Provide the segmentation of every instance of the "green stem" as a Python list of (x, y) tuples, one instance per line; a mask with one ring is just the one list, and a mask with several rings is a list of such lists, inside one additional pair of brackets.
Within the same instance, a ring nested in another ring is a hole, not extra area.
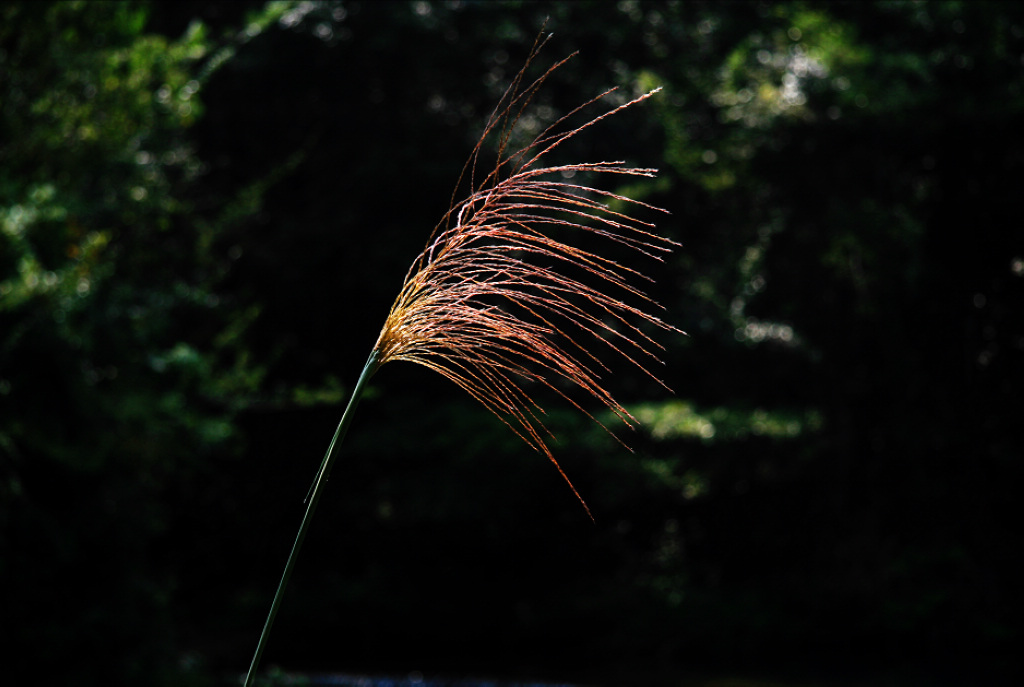
[(321, 464), (307, 499), (307, 507), (273, 601), (259, 640), (254, 656), (244, 683), (245, 687), (250, 687), (253, 681), (284, 592), (290, 577), (299, 550), (304, 539), (321, 494), (321, 487), (328, 479), (333, 462), (333, 451), (336, 444), (343, 439), (351, 422), (352, 417), (369, 379), (380, 366), (376, 352), (372, 352), (363, 369)]

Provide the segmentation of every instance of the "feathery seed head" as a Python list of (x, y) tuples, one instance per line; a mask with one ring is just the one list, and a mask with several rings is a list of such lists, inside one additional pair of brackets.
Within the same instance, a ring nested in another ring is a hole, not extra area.
[[(560, 129), (567, 117), (601, 99), (606, 93), (581, 106), (544, 130), (528, 146), (509, 154), (505, 148), (525, 108), (547, 77), (567, 60), (556, 64), (530, 85), (523, 87), (523, 75), (543, 43), (534, 47), (525, 65), (500, 101), (462, 174), (469, 177), (469, 196), (451, 208), (411, 267), (374, 348), (377, 366), (399, 359), (424, 365), (453, 381), (497, 416), (528, 444), (549, 458), (587, 508), (547, 446), (549, 435), (540, 417), (544, 412), (529, 393), (527, 384), (539, 384), (557, 393), (582, 412), (587, 413), (565, 390), (566, 382), (597, 399), (628, 425), (634, 420), (601, 384), (602, 354), (622, 357), (656, 379), (646, 368), (661, 348), (645, 330), (680, 331), (649, 312), (659, 307), (632, 282), (648, 279), (636, 271), (581, 246), (583, 236), (594, 237), (658, 260), (676, 244), (654, 233), (653, 225), (630, 216), (628, 208), (658, 209), (644, 203), (567, 180), (581, 173), (653, 177), (656, 169), (626, 167), (622, 162), (595, 162), (542, 167), (539, 158), (590, 126), (651, 96), (654, 90), (567, 131)], [(476, 165), (485, 141), (494, 131), (499, 135), (497, 165), (477, 184)]]

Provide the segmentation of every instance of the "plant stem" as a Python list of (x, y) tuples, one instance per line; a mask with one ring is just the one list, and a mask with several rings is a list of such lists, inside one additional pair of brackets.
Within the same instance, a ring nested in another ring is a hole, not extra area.
[(372, 351), (362, 371), (320, 466), (308, 497), (306, 510), (274, 597), (244, 684), (245, 687), (250, 687), (253, 681), (284, 592), (289, 580), (299, 550), (304, 539), (321, 494), (321, 487), (328, 479), (333, 462), (333, 451), (337, 443), (343, 439), (351, 422), (352, 417), (369, 379), (380, 366), (376, 351)]

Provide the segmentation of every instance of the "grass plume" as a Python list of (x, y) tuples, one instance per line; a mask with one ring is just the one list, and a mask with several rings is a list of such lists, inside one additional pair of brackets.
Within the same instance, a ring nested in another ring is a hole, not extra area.
[[(554, 464), (587, 512), (591, 512), (549, 449), (550, 434), (543, 423), (544, 411), (531, 395), (531, 387), (547, 388), (593, 419), (571, 392), (574, 388), (604, 405), (629, 426), (635, 420), (604, 386), (601, 375), (610, 372), (605, 355), (624, 359), (657, 380), (648, 368), (662, 348), (648, 331), (679, 332), (651, 312), (660, 309), (636, 283), (650, 280), (639, 272), (580, 245), (594, 239), (659, 261), (676, 244), (654, 232), (654, 226), (631, 215), (632, 210), (660, 211), (651, 205), (569, 180), (602, 175), (654, 177), (655, 169), (630, 167), (621, 162), (592, 162), (544, 166), (543, 160), (565, 142), (607, 118), (652, 96), (653, 90), (570, 128), (568, 120), (616, 90), (608, 90), (555, 121), (524, 146), (512, 150), (511, 141), (536, 93), (551, 74), (573, 56), (557, 62), (531, 83), (524, 76), (545, 41), (538, 40), (485, 126), (456, 186), (469, 185), (464, 199), (450, 207), (411, 266), (358, 381), (311, 488), (306, 511), (244, 684), (251, 684), (298, 551), (332, 465), (334, 447), (343, 438), (368, 379), (386, 362), (405, 361), (423, 365), (457, 384)], [(497, 159), (478, 181), (478, 169), (486, 144), (496, 138)]]
[[(566, 234), (586, 233), (656, 258), (675, 244), (653, 233), (653, 226), (609, 207), (608, 200), (620, 201), (615, 205), (653, 207), (615, 194), (565, 180), (590, 173), (652, 177), (656, 169), (627, 167), (622, 162), (593, 162), (544, 167), (539, 161), (557, 146), (606, 117), (648, 98), (652, 91), (568, 131), (556, 132), (561, 118), (526, 147), (506, 156), (505, 149), (522, 106), (560, 62), (520, 94), (514, 82), (486, 127), (481, 143), (494, 129), (501, 132), (498, 163), (479, 185), (471, 185), (468, 197), (451, 209), (412, 265), (374, 348), (381, 364), (399, 359), (424, 365), (453, 381), (505, 422), (524, 441), (549, 458), (573, 487), (551, 452), (540, 406), (531, 397), (525, 383), (538, 383), (558, 393), (583, 412), (583, 407), (562, 389), (567, 381), (607, 406), (628, 425), (634, 420), (602, 385), (601, 374), (609, 369), (601, 361), (600, 350), (625, 358), (645, 371), (660, 347), (641, 326), (675, 330), (649, 311), (658, 308), (633, 282), (646, 279), (636, 271), (555, 237)], [(480, 151), (479, 143), (466, 167), (472, 175)], [(597, 353), (587, 345), (596, 342)]]

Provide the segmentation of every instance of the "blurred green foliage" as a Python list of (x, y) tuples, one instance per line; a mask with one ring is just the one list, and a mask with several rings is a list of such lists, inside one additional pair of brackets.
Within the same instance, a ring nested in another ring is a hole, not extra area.
[(9, 676), (65, 684), (207, 684), (247, 666), (324, 444), (409, 263), (450, 202), (452, 188), (488, 114), (541, 30), (555, 32), (537, 69), (579, 49), (537, 98), (536, 116), (553, 118), (613, 85), (627, 94), (662, 86), (659, 96), (604, 123), (560, 153), (579, 161), (618, 159), (662, 168), (658, 179), (614, 190), (669, 209), (658, 229), (684, 245), (663, 264), (642, 265), (669, 320), (690, 334), (666, 340), (664, 379), (679, 397), (628, 370), (614, 370), (609, 385), (640, 423), (621, 443), (553, 400), (547, 405), (559, 460), (598, 518), (592, 526), (555, 471), (449, 384), (409, 365), (384, 369), (362, 406), (304, 550), (264, 660), (268, 667), (559, 676), (599, 684), (657, 684), (694, 668), (765, 671), (838, 679), (883, 674), (890, 684), (1000, 684), (1019, 670), (1013, 501), (1024, 455), (1024, 241), (1017, 198), (1024, 181), (1024, 4), (983, 2), (622, 2), (614, 3), (338, 2), (10, 2), (0, 5), (0, 584), (0, 644)]

